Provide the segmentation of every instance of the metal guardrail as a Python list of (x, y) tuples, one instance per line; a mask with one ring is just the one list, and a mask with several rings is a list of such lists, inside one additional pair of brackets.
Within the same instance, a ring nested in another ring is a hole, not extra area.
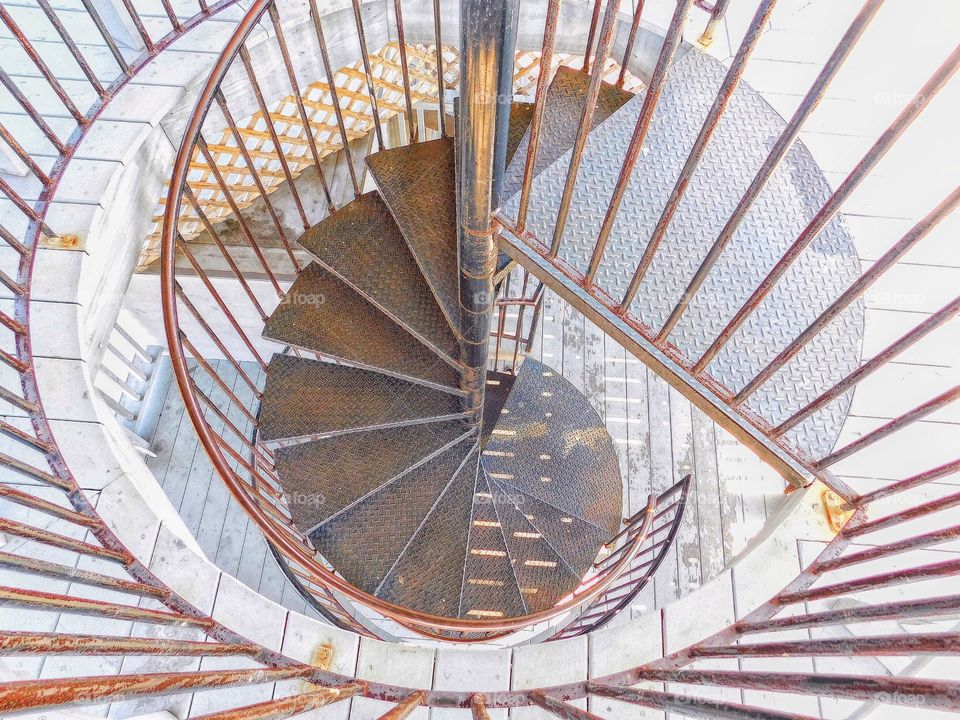
[[(534, 623), (565, 616), (570, 609), (595, 597), (626, 568), (626, 563), (611, 564), (591, 587), (545, 612), (507, 619), (461, 619), (429, 615), (388, 603), (351, 585), (317, 555), (308, 538), (294, 526), (273, 466), (273, 454), (227, 417), (227, 407), (241, 408), (253, 426), (255, 408), (262, 394), (254, 369), (266, 370), (269, 350), (301, 354), (301, 350), (263, 342), (241, 319), (266, 319), (263, 298), (251, 287), (256, 277), (279, 301), (301, 266), (268, 192), (261, 195), (285, 252), (270, 254), (258, 240), (214, 158), (204, 134), (204, 122), (215, 105), (223, 115), (257, 187), (263, 189), (259, 176), (268, 166), (281, 169), (305, 230), (309, 225), (300, 188), (289, 170), (293, 145), (284, 142), (274, 124), (247, 41), (254, 28), (268, 17), (274, 36), (266, 41), (281, 59), (292, 97), (300, 99), (300, 89), (285, 37), (282, 12), (273, 0), (261, 0), (251, 8), (215, 65), (192, 114), (176, 162), (165, 207), (161, 263), (164, 314), (174, 373), (200, 440), (234, 497), (255, 521), (317, 609), (351, 629), (358, 629), (356, 620), (328, 611), (334, 593), (426, 636), (468, 642), (499, 637)], [(225, 198), (251, 256), (252, 270), (243, 270), (233, 258), (218, 227), (206, 217), (197, 190), (191, 187), (191, 170), (208, 170), (214, 179), (213, 188)], [(181, 224), (198, 215), (228, 271), (219, 276), (237, 282), (250, 304), (240, 308), (226, 301), (211, 272), (183, 235)], [(438, 73), (406, 69), (404, 28), (401, 3), (395, 4), (393, 19), (397, 29), (402, 103), (393, 113), (406, 121), (405, 143), (427, 138), (413, 126), (411, 77), (420, 78), (420, 96), (426, 83), (433, 82), (433, 98), (443, 97)], [(248, 96), (254, 96), (273, 146), (252, 159), (237, 131), (230, 104)], [(365, 85), (379, 143), (386, 136), (377, 97), (384, 78), (372, 72), (365, 38), (371, 28), (359, 2), (353, 4), (354, 29), (363, 52)], [(518, 306), (517, 331), (497, 333), (498, 350), (503, 340), (512, 341), (516, 350), (531, 341), (531, 330), (523, 339), (523, 316), (529, 304), (535, 322), (544, 296), (542, 286), (530, 299), (506, 297), (499, 299), (500, 320), (505, 321), (507, 307)], [(198, 349), (202, 343), (212, 343), (253, 395), (253, 406), (249, 408)], [(314, 0), (310, 4), (311, 33), (323, 63), (334, 106), (338, 103), (323, 21)], [(308, 150), (319, 169), (323, 155), (302, 101), (298, 100), (298, 116)], [(348, 128), (340, 114), (337, 119), (338, 141), (328, 140), (327, 146), (345, 154), (348, 168), (354, 165)], [(320, 169), (318, 179), (329, 212), (337, 212), (329, 191), (331, 182)], [(201, 299), (217, 307), (216, 315), (207, 316), (197, 308)], [(352, 174), (350, 200), (360, 196), (360, 188)], [(183, 279), (199, 279), (201, 286), (192, 291)], [(436, 32), (442, 5), (433, 5)], [(225, 87), (223, 80), (228, 76), (245, 80)], [(188, 321), (196, 327), (197, 334), (187, 332)], [(223, 397), (218, 404), (213, 387)], [(431, 56), (420, 49), (417, 57)], [(191, 361), (200, 370), (191, 372)]]
[[(233, 3), (200, 4), (201, 12), (189, 19), (171, 18), (173, 31), (159, 39), (144, 37), (148, 50), (131, 64), (117, 58), (121, 73), (106, 87), (78, 60), (99, 98), (87, 113), (74, 113), (78, 129), (68, 141), (61, 140), (4, 71), (0, 80), (60, 155), (52, 171), (44, 172), (5, 129), (3, 138), (45, 187), (32, 206), (0, 178), (0, 187), (26, 223), (23, 232), (0, 227), (1, 240), (20, 258), (16, 279), (5, 273), (0, 280), (14, 295), (14, 312), (0, 317), (10, 337), (0, 357), (19, 382), (2, 385), (2, 400), (24, 413), (28, 424), (0, 420), (0, 433), (18, 449), (0, 455), (3, 470), (27, 481), (20, 487), (5, 481), (1, 487), (4, 501), (36, 513), (30, 521), (2, 519), (0, 533), (116, 567), (109, 573), (37, 559), (6, 545), (0, 552), (0, 567), (17, 572), (18, 584), (0, 588), (0, 605), (74, 615), (196, 629), (208, 642), (108, 635), (20, 632), (0, 632), (0, 655), (229, 656), (256, 660), (257, 669), (107, 675), (9, 682), (0, 687), (0, 713), (20, 712), (81, 703), (94, 704), (129, 698), (239, 686), (298, 678), (328, 687), (252, 706), (237, 707), (216, 717), (277, 717), (338, 701), (357, 693), (398, 703), (390, 716), (396, 718), (421, 705), (470, 709), (476, 719), (485, 718), (487, 709), (535, 704), (565, 719), (596, 720), (597, 716), (569, 703), (588, 694), (691, 715), (774, 719), (810, 717), (777, 707), (785, 698), (826, 697), (959, 712), (960, 684), (954, 680), (850, 672), (827, 675), (799, 671), (785, 663), (826, 657), (953, 656), (960, 654), (960, 635), (927, 629), (960, 612), (960, 594), (941, 583), (960, 575), (958, 560), (927, 563), (922, 551), (960, 537), (945, 511), (960, 505), (960, 494), (948, 490), (935, 500), (917, 500), (915, 494), (960, 471), (960, 460), (953, 460), (860, 494), (838, 484), (841, 532), (790, 582), (767, 603), (717, 633), (658, 660), (610, 676), (532, 691), (446, 692), (357, 681), (293, 661), (237, 635), (175, 595), (133, 557), (102, 520), (64, 463), (43, 413), (30, 352), (29, 303), (33, 265), (40, 236), (56, 234), (46, 225), (46, 212), (77, 144), (120, 88), (182, 34)], [(523, 243), (512, 248), (539, 278), (575, 298), (575, 277), (551, 262), (549, 247), (513, 226)], [(842, 381), (849, 388), (959, 312), (954, 300)], [(949, 390), (838, 451), (847, 457), (861, 451), (956, 398), (956, 390)], [(830, 215), (913, 117), (912, 110), (897, 120), (816, 221)], [(578, 306), (612, 324), (627, 322), (614, 300), (593, 308), (581, 297)], [(634, 329), (634, 346), (667, 362), (664, 342)], [(104, 588), (118, 593), (126, 600), (106, 601), (85, 599), (80, 587)], [(31, 584), (46, 577), (72, 583), (66, 594), (34, 589)], [(81, 54), (44, 0), (38, 2), (72, 53)], [(704, 372), (673, 360), (672, 372), (703, 384)], [(956, 200), (956, 193), (913, 232), (919, 238)], [(935, 90), (957, 66), (959, 49), (927, 86)], [(765, 661), (722, 671), (710, 667), (718, 659)], [(795, 631), (810, 628), (825, 631), (825, 640), (796, 640)], [(90, 534), (83, 539), (47, 528), (49, 520)], [(821, 473), (839, 458), (832, 452), (810, 467)], [(870, 622), (893, 622), (882, 634), (869, 634)], [(857, 22), (863, 25), (880, 2), (868, 2)], [(29, 53), (30, 41), (11, 27), (7, 14), (0, 16)], [(857, 625), (868, 630), (848, 637), (836, 637), (836, 632)], [(631, 687), (643, 682), (670, 683), (668, 690)], [(892, 599), (878, 594), (892, 588), (910, 592)], [(716, 393), (710, 402), (729, 403), (733, 394)], [(717, 691), (736, 691), (738, 700), (716, 698)], [(55, 95), (56, 81), (37, 63)], [(609, 51), (601, 31), (597, 55)], [(838, 56), (846, 54), (851, 38), (848, 32)], [(93, 21), (102, 27), (90, 4), (84, 3)], [(103, 39), (117, 57), (116, 47), (107, 33)], [(806, 99), (801, 122), (816, 94)], [(900, 559), (897, 570), (889, 570), (890, 559)], [(794, 141), (786, 134), (775, 149)], [(656, 105), (655, 83), (647, 96)], [(159, 601), (166, 609), (152, 609), (150, 602)], [(879, 264), (881, 274), (894, 261)], [(769, 432), (762, 423), (752, 431)], [(872, 515), (881, 506), (887, 514)]]

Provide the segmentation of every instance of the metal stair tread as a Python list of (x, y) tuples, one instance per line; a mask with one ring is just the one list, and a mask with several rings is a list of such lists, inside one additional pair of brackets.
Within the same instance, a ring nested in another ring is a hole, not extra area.
[(375, 594), (384, 576), (388, 573), (430, 513), (438, 499), (455, 478), (464, 461), (473, 451), (475, 443), (465, 440), (394, 482), (312, 531), (309, 536), (317, 550), (350, 582), (368, 593)]
[(483, 465), (495, 480), (502, 480), (537, 499), (614, 534), (620, 526), (622, 489), (619, 461), (612, 441), (602, 420), (586, 398), (558, 372), (528, 357), (520, 368), (516, 381), (485, 449)]
[(538, 612), (553, 607), (557, 601), (571, 592), (579, 585), (581, 577), (575, 574), (526, 517), (526, 513), (514, 501), (510, 493), (497, 484), (494, 478), (488, 474), (487, 480), (493, 495), (493, 503), (513, 566), (515, 575), (529, 612)]
[(439, 389), (458, 390), (460, 374), (420, 343), (396, 323), (335, 275), (315, 262), (303, 269), (265, 325), (263, 336), (284, 344), (316, 352), (335, 359), (396, 375), (413, 382), (427, 382)]
[(294, 523), (303, 533), (308, 533), (319, 525), (369, 495), (428, 461), (465, 435), (463, 426), (457, 421), (354, 433), (277, 449), (275, 453), (275, 466)]
[(448, 137), (382, 151), (367, 156), (366, 163), (409, 248), (451, 327), (459, 328), (458, 258), (457, 237), (454, 140)]
[[(564, 561), (569, 569), (582, 578), (591, 567), (597, 556), (600, 546), (613, 536), (604, 530), (573, 515), (567, 513), (526, 493), (521, 492), (522, 506), (527, 520), (541, 533), (552, 548)], [(503, 493), (511, 494), (519, 491), (502, 481), (495, 481)]]
[(493, 503), (493, 495), (485, 472), (478, 472), (476, 482), (470, 522), (470, 531), (465, 562), (463, 587), (460, 604), (460, 617), (479, 619), (499, 613), (507, 617), (520, 616), (528, 612), (513, 569), (511, 559)]
[(434, 351), (444, 357), (456, 359), (459, 355), (458, 339), (438, 305), (386, 204), (375, 190), (359, 197), (305, 232), (298, 242), (325, 268), (336, 275)]
[(484, 400), (481, 436), (481, 447), (485, 445), (501, 415), (502, 410), (516, 379), (514, 374), (494, 371), (488, 371), (487, 376)]
[[(582, 71), (562, 66), (557, 69), (548, 87), (544, 101), (544, 112), (534, 166), (534, 176), (538, 175), (573, 147), (581, 119), (590, 76)], [(504, 174), (502, 198), (504, 203), (521, 189), (529, 141), (529, 127), (527, 127), (513, 154)], [(604, 82), (601, 87), (593, 117), (591, 132), (633, 97), (633, 93)]]
[(462, 416), (460, 397), (373, 371), (279, 354), (272, 358), (266, 372), (266, 380), (258, 420), (258, 440), (266, 442), (293, 439), (310, 439), (352, 431), (439, 421)]
[(510, 109), (506, 154), (506, 166), (510, 165), (523, 138), (527, 132), (532, 120), (535, 105), (530, 103), (513, 102)]
[(473, 495), (479, 460), (479, 448), (475, 444), (465, 462), (381, 584), (377, 594), (380, 598), (420, 611), (454, 618), (459, 611)]

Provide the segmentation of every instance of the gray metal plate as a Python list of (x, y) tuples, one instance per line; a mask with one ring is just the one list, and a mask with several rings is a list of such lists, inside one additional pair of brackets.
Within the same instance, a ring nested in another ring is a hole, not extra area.
[[(664, 322), (783, 127), (783, 119), (754, 91), (743, 82), (734, 96), (688, 188), (661, 247), (631, 308), (632, 314), (657, 330)], [(824, 176), (803, 144), (796, 144), (760, 196), (670, 338), (689, 357), (697, 358), (831, 194)], [(672, 68), (595, 281), (615, 298), (622, 297), (726, 70), (717, 61), (699, 52), (690, 52)], [(710, 366), (710, 372), (731, 389), (738, 390), (808, 324), (859, 274), (859, 264), (851, 238), (841, 218), (836, 218), (824, 230)], [(863, 329), (863, 305), (856, 302), (750, 399), (749, 407), (776, 424), (857, 366)], [(641, 93), (593, 132), (588, 140), (561, 249), (561, 258), (585, 271), (643, 101)], [(543, 241), (550, 242), (569, 159), (569, 152), (535, 178), (527, 228)], [(850, 403), (849, 394), (810, 419), (791, 434), (792, 440), (816, 457), (833, 446)], [(516, 195), (505, 204), (508, 213), (516, 213)]]
[(364, 194), (305, 232), (298, 242), (325, 267), (336, 274), (385, 313), (434, 350), (453, 358), (459, 357), (459, 346), (457, 338), (440, 309), (388, 208), (376, 191)]
[(267, 377), (258, 420), (258, 437), (262, 442), (327, 435), (361, 429), (413, 424), (457, 415), (461, 412), (460, 397), (372, 371), (283, 355), (274, 355), (267, 369)]
[(282, 344), (317, 352), (327, 357), (393, 374), (414, 382), (422, 381), (437, 386), (458, 389), (461, 374), (426, 347), (339, 278), (315, 262), (303, 269), (265, 325), (263, 336)]
[(367, 157), (366, 161), (382, 195), (444, 314), (452, 327), (459, 328), (459, 282), (455, 188), (455, 161), (454, 142), (451, 137), (376, 152)]
[[(367, 592), (374, 593), (426, 519), (473, 447), (470, 442), (463, 442), (446, 451), (436, 459), (416, 469), (322, 526), (309, 535), (316, 548), (348, 581)], [(445, 542), (454, 542), (454, 538), (438, 538), (434, 551), (439, 553)], [(455, 589), (436, 588), (437, 592), (454, 592), (459, 596), (460, 585), (457, 581)], [(419, 572), (431, 572), (428, 560), (419, 568)], [(459, 555), (462, 567), (463, 547), (459, 547)], [(466, 517), (460, 527), (465, 533)]]
[(482, 463), (495, 481), (508, 483), (526, 493), (607, 531), (608, 537), (619, 528), (622, 505), (622, 488), (619, 464), (615, 448), (602, 420), (584, 396), (555, 370), (528, 358), (521, 367), (498, 423), (486, 445)]
[(295, 525), (303, 532), (308, 532), (318, 524), (425, 461), (464, 434), (464, 428), (459, 420), (347, 434), (278, 449), (275, 453), (276, 468)]

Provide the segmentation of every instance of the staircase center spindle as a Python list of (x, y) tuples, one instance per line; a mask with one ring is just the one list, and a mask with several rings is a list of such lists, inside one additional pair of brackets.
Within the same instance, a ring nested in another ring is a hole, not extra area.
[(511, 69), (516, 24), (514, 20), (515, 0), (461, 0), (461, 57), (460, 61), (461, 93), (457, 133), (459, 179), (458, 197), (459, 301), (461, 318), (464, 370), (462, 387), (466, 392), (465, 409), (474, 413), (474, 419), (478, 421), (482, 411), (488, 353), (488, 338), (494, 299), (493, 277), (497, 256), (492, 210), (495, 200), (493, 194), (497, 176), (503, 172), (501, 156), (499, 171), (497, 167), (498, 123), (503, 126), (508, 116), (512, 88), (503, 86), (504, 64), (509, 63)]

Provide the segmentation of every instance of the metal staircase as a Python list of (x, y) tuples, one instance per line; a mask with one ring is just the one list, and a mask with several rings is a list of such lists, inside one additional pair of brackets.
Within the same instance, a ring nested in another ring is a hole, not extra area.
[[(714, 187), (730, 206), (702, 245), (671, 242), (670, 222), (686, 222), (693, 175), (743, 98), (742, 72), (777, 3), (761, 0), (712, 98), (697, 97), (688, 135), (665, 179), (645, 173), (662, 202), (642, 212), (645, 245), (616, 230), (633, 203), (629, 183), (657, 138), (657, 114), (685, 112), (670, 82), (703, 58), (678, 52), (694, 0), (673, 2), (645, 93), (630, 99), (600, 83), (611, 56), (630, 64), (642, 14), (621, 18), (618, 0), (591, 3), (574, 12), (586, 76), (561, 70), (557, 82), (579, 82), (567, 120), (552, 121), (550, 73), (541, 71), (533, 103), (503, 109), (518, 122), (503, 135), (514, 159), (504, 172), (517, 201), (471, 216), (483, 287), (504, 276), (503, 251), (704, 409), (794, 486), (788, 513), (706, 588), (606, 631), (597, 629), (623, 613), (671, 548), (691, 485), (685, 477), (621, 523), (605, 484), (614, 475), (596, 417), (550, 368), (527, 359), (515, 375), (482, 368), (471, 351), (483, 344), (485, 366), (495, 297), (464, 298), (463, 215), (449, 235), (456, 155), (438, 153), (423, 167), (378, 169), (379, 192), (363, 194), (351, 171), (356, 199), (306, 231), (298, 248), (278, 220), (271, 253), (262, 253), (252, 232), (245, 263), (234, 263), (202, 207), (220, 205), (245, 232), (243, 211), (202, 135), (208, 111), (216, 104), (233, 130), (227, 104), (256, 97), (268, 142), (243, 153), (264, 209), (274, 210), (260, 177), (285, 178), (289, 198), (323, 197), (320, 142), (350, 158), (348, 129), (337, 100), (338, 143), (312, 133), (276, 2), (257, 0), (240, 18), (196, 103), (172, 177), (164, 235), (163, 305), (174, 366), (189, 414), (213, 468), (330, 625), (280, 610), (200, 558), (154, 514), (155, 495), (89, 449), (97, 415), (45, 344), (60, 326), (42, 320), (42, 303), (65, 305), (49, 286), (64, 281), (63, 201), (57, 188), (77, 186), (78, 149), (122, 91), (181, 38), (232, 11), (232, 0), (190, 7), (161, 0), (150, 18), (133, 5), (66, 7), (43, 0), (24, 15), (45, 19), (79, 68), (90, 108), (78, 106), (5, 6), (0, 18), (35, 74), (5, 64), (0, 78), (29, 133), (1, 133), (23, 173), (0, 179), (5, 306), (0, 467), (0, 653), (16, 670), (0, 677), (0, 713), (58, 715), (62, 706), (89, 705), (98, 716), (128, 717), (139, 700), (160, 712), (176, 697), (181, 717), (226, 720), (288, 717), (337, 703), (344, 717), (401, 720), (417, 710), (486, 720), (497, 711), (542, 709), (564, 720), (618, 717), (624, 708), (705, 717), (807, 720), (885, 712), (959, 712), (957, 594), (956, 448), (912, 445), (874, 478), (833, 471), (944, 415), (960, 389), (940, 386), (831, 449), (820, 432), (790, 432), (957, 317), (960, 298), (913, 319), (867, 361), (854, 358), (808, 385), (784, 383), (778, 373), (797, 357), (814, 369), (836, 358), (801, 353), (960, 204), (960, 189), (941, 198), (868, 268), (847, 268), (842, 243), (817, 245), (846, 200), (960, 68), (960, 47), (951, 52), (833, 191), (816, 186), (797, 228), (728, 300), (705, 338), (687, 328), (725, 248), (738, 248), (737, 228), (781, 167), (789, 167), (798, 132), (883, 3), (866, 0), (789, 122), (763, 130), (763, 148), (735, 188)], [(309, 0), (310, 18), (297, 17), (331, 75), (327, 43), (344, 22), (359, 44), (372, 113), (363, 120), (382, 148), (392, 117), (411, 144), (384, 152), (424, 153), (453, 145), (449, 138), (419, 143), (414, 98), (438, 101), (446, 89), (440, 1), (433, 4), (434, 76), (416, 64), (431, 53), (406, 41), (400, 0), (388, 21), (357, 0), (333, 21)], [(539, 638), (559, 641), (509, 650), (430, 650), (372, 639), (372, 615), (433, 639), (484, 641), (564, 617)], [(267, 57), (276, 62), (263, 82), (289, 81), (303, 130), (279, 137), (253, 68)], [(735, 373), (723, 358), (732, 346), (749, 355), (765, 342), (738, 339), (737, 331), (783, 330), (778, 312), (763, 313), (783, 280), (790, 308), (806, 314)], [(839, 260), (843, 282), (812, 294), (788, 273), (811, 250)], [(397, 35), (398, 92), (371, 71), (367, 40), (377, 22)], [(394, 178), (443, 167), (448, 183), (413, 212), (389, 186)], [(661, 249), (691, 251), (669, 294), (646, 293)], [(610, 205), (583, 204), (578, 179), (596, 161), (614, 183)], [(548, 70), (561, 32), (558, 0), (536, 6), (543, 29), (539, 60)], [(203, 224), (226, 262), (209, 272), (180, 231)], [(461, 88), (496, 75), (463, 34)], [(77, 44), (69, 28), (78, 17), (102, 37)], [(459, 132), (455, 142), (493, 149), (494, 136)], [(544, 474), (565, 432), (570, 462)], [(618, 148), (608, 138), (625, 129), (601, 118), (632, 112)], [(711, 37), (728, 2), (716, 2), (703, 37)], [(214, 354), (235, 372), (229, 384), (207, 362)], [(598, 233), (585, 238), (574, 232), (581, 220), (601, 221)], [(287, 155), (301, 167), (317, 161), (310, 178), (292, 176)], [(806, 533), (813, 517), (830, 530), (811, 542)], [(38, 160), (24, 147), (39, 141), (54, 148)], [(248, 83), (222, 82), (242, 62)], [(555, 221), (544, 224), (542, 203), (552, 198)], [(370, 342), (351, 332), (360, 326), (379, 329)], [(422, 220), (442, 216), (448, 233)]]
[[(457, 252), (456, 156), (453, 138), (447, 137), (374, 153), (365, 159), (379, 190), (362, 195), (304, 233), (298, 242), (316, 260), (302, 269), (264, 325), (263, 336), (307, 356), (274, 355), (267, 367), (257, 426), (257, 441), (275, 456), (277, 477), (295, 526), (346, 580), (373, 596), (432, 615), (481, 619), (512, 617), (548, 610), (582, 583), (603, 545), (620, 530), (621, 482), (615, 448), (598, 414), (571, 384), (545, 365), (527, 359), (518, 372), (489, 380), (495, 398), (476, 419), (462, 408)], [(563, 68), (551, 83), (546, 106), (544, 167), (573, 143), (570, 118), (582, 108), (589, 83), (588, 74)], [(512, 107), (506, 178), (521, 178), (524, 155), (515, 154), (528, 143), (530, 106)], [(604, 107), (619, 108), (632, 94), (605, 83), (601, 95)]]

